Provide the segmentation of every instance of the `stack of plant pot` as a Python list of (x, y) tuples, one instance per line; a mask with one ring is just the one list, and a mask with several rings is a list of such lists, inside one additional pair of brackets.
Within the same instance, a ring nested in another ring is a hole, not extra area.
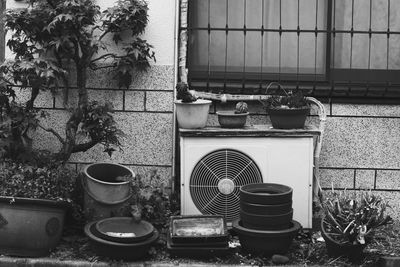
[(233, 222), (233, 228), (238, 235), (243, 249), (253, 253), (278, 254), (283, 254), (287, 252), (292, 241), (302, 226), (297, 221), (293, 220), (292, 197), (293, 191), (291, 187), (285, 185), (269, 183), (258, 183), (245, 185), (240, 188), (240, 219)]
[(87, 223), (84, 230), (97, 254), (103, 256), (115, 259), (132, 260), (140, 259), (146, 255), (151, 245), (159, 238), (159, 234), (152, 224), (143, 220), (136, 220), (131, 217), (124, 217), (126, 206), (129, 206), (132, 195), (131, 180), (136, 176), (130, 169), (122, 165), (114, 163), (95, 163), (87, 166), (83, 171), (84, 175), (82, 182), (84, 190), (84, 210)]

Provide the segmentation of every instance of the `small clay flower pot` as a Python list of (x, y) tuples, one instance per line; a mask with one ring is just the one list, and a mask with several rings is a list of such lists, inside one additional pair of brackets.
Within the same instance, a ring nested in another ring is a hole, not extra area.
[(215, 113), (218, 115), (218, 119), (219, 123), (222, 128), (243, 128), (246, 122), (247, 117), (249, 113), (248, 112), (244, 113), (236, 113), (233, 111), (219, 111)]

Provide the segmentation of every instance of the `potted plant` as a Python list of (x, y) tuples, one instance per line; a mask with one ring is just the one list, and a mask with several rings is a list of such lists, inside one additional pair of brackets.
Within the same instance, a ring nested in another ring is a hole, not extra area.
[(10, 160), (3, 160), (0, 165), (0, 254), (35, 257), (47, 255), (50, 251), (56, 247), (61, 237), (67, 210), (71, 205), (72, 194), (75, 183), (76, 173), (60, 165), (55, 165), (39, 166), (35, 164), (14, 162)]
[[(65, 1), (61, 0), (47, 1), (28, 0), (29, 7), (7, 11), (5, 15), (5, 29), (13, 33), (7, 43), (15, 58), (1, 64), (0, 103), (0, 149), (2, 169), (0, 177), (5, 185), (0, 192), (3, 207), (12, 208), (7, 213), (1, 209), (0, 226), (1, 253), (23, 256), (40, 256), (48, 252), (56, 243), (62, 230), (62, 211), (56, 215), (44, 215), (36, 205), (43, 205), (48, 209), (66, 205), (64, 201), (52, 202), (68, 197), (59, 193), (70, 193), (72, 188), (67, 181), (74, 176), (65, 169), (65, 165), (73, 153), (84, 152), (99, 144), (104, 145), (104, 151), (110, 155), (121, 146), (120, 140), (124, 135), (118, 128), (112, 114), (112, 106), (108, 103), (103, 104), (90, 100), (87, 85), (88, 72), (107, 68), (111, 71), (115, 71), (115, 77), (120, 87), (128, 87), (132, 81), (133, 71), (144, 71), (150, 67), (150, 61), (155, 59), (152, 46), (137, 36), (143, 33), (148, 21), (148, 7), (146, 2), (141, 0), (119, 0), (115, 7), (103, 11), (91, 0)], [(64, 129), (60, 131), (45, 122), (49, 114), (36, 108), (35, 101), (42, 92), (56, 92), (63, 89), (65, 113), (69, 117), (65, 120)], [(33, 144), (34, 132), (38, 129), (51, 134), (59, 141), (59, 146), (54, 146), (54, 151), (46, 153), (45, 161)], [(23, 205), (23, 210), (29, 214), (38, 213), (40, 217), (35, 217), (41, 228), (32, 227), (30, 218), (25, 220), (17, 206), (18, 202)], [(71, 83), (78, 91), (77, 101), (67, 101)], [(44, 245), (43, 239), (32, 236), (33, 232), (40, 232), (55, 238)], [(24, 104), (16, 101), (16, 89), (23, 91), (27, 100)], [(108, 51), (107, 42), (112, 42), (120, 47), (121, 51)], [(13, 249), (33, 242), (39, 247), (17, 250)], [(8, 236), (11, 243), (3, 242)], [(22, 223), (14, 223), (14, 218)]]
[(392, 221), (391, 217), (386, 214), (389, 205), (383, 198), (370, 192), (352, 192), (344, 191), (339, 193), (333, 192), (331, 197), (326, 198), (322, 203), (324, 215), (321, 221), (321, 231), (322, 235), (325, 240), (328, 253), (331, 257), (335, 257), (344, 256), (348, 257), (351, 261), (356, 262), (363, 258), (363, 248), (372, 240), (375, 230), (381, 226), (391, 223)]
[(197, 99), (189, 90), (189, 86), (185, 83), (181, 82), (176, 85), (177, 95), (177, 100), (175, 101), (176, 113), (178, 124), (180, 128), (194, 129), (199, 128), (203, 128), (206, 126), (209, 110), (211, 104), (211, 100)]
[(236, 104), (235, 109), (234, 111), (220, 111), (216, 112), (216, 113), (218, 117), (219, 124), (224, 128), (242, 128), (245, 124), (249, 113), (248, 110), (248, 106), (246, 102), (241, 101)]
[(277, 94), (273, 95), (264, 102), (262, 103), (266, 109), (267, 113), (270, 117), (273, 128), (282, 129), (286, 129), (303, 128), (305, 123), (306, 118), (310, 111), (310, 105), (300, 89), (295, 92), (291, 91), (287, 92), (280, 84), (276, 83), (271, 83), (267, 86), (266, 93), (272, 85), (277, 84), (279, 88), (284, 92), (283, 96)]

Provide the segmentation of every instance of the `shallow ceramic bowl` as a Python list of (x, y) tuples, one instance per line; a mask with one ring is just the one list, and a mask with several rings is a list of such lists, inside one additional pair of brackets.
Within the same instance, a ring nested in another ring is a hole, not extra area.
[(155, 229), (150, 237), (143, 241), (132, 243), (121, 243), (105, 240), (99, 237), (95, 233), (95, 221), (87, 224), (84, 229), (85, 233), (90, 240), (91, 244), (98, 255), (115, 259), (119, 259), (131, 261), (140, 259), (146, 256), (151, 245), (159, 238), (159, 233)]
[(147, 239), (153, 234), (154, 228), (152, 224), (146, 221), (142, 220), (139, 222), (135, 222), (132, 217), (113, 217), (111, 218), (107, 218), (96, 222), (95, 225), (96, 234), (103, 239), (115, 242), (126, 243), (133, 243), (142, 241)]

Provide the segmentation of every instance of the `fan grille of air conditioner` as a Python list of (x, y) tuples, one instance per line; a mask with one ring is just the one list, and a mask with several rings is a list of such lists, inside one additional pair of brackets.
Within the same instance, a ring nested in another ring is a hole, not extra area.
[(194, 204), (202, 214), (224, 215), (227, 221), (232, 221), (239, 218), (240, 209), (239, 196), (239, 188), (243, 185), (253, 183), (262, 183), (262, 175), (256, 163), (248, 156), (238, 151), (231, 149), (222, 149), (210, 153), (202, 158), (195, 166), (191, 175), (189, 184), (191, 197)]

